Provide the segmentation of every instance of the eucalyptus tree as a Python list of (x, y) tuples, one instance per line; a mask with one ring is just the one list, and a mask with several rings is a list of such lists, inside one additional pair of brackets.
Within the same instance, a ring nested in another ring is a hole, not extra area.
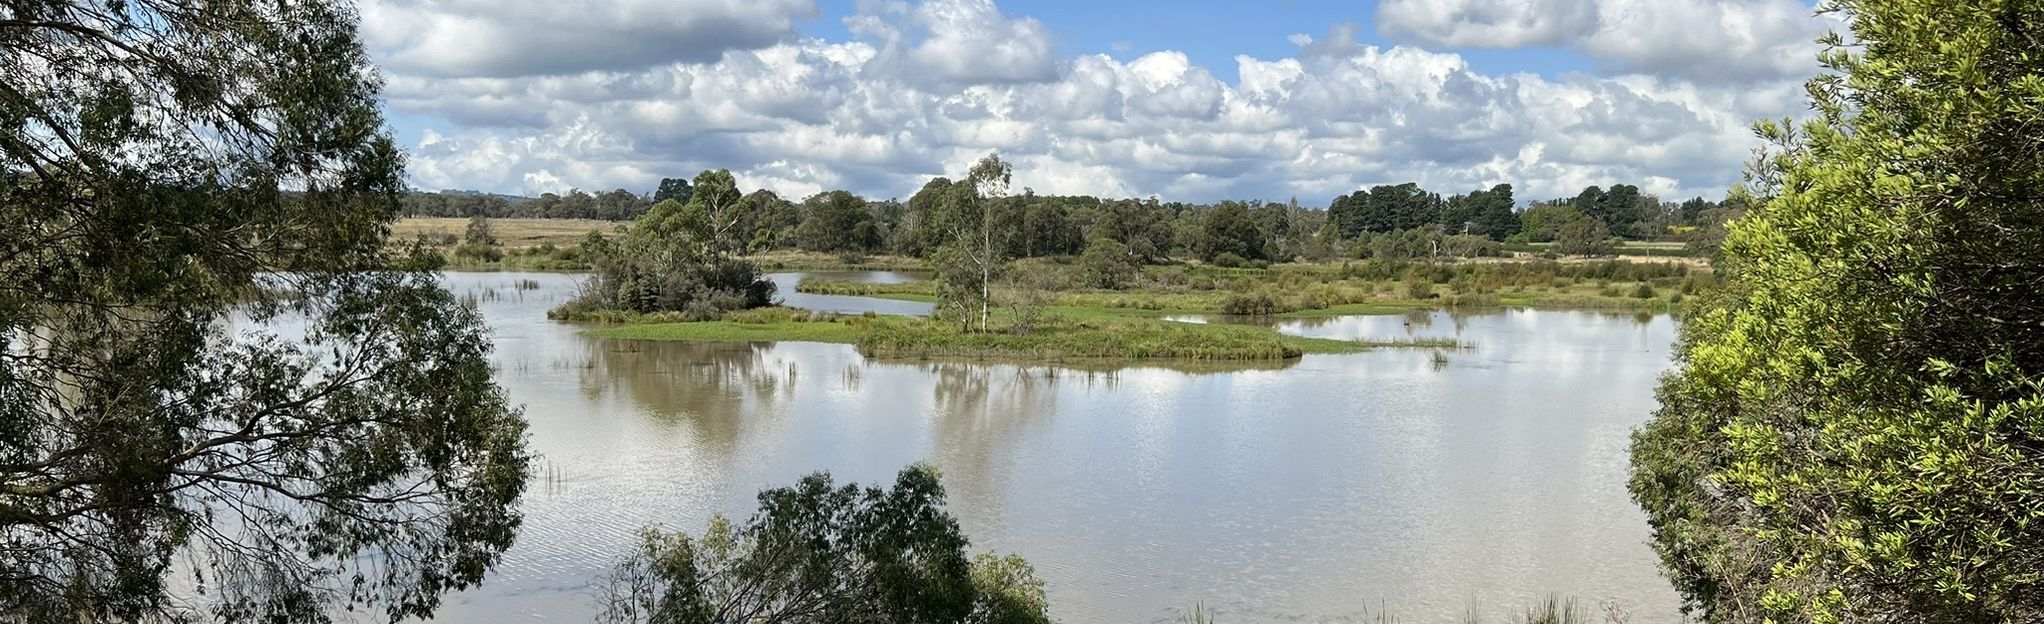
[(528, 461), (523, 420), (491, 382), (489, 343), (477, 316), (449, 296), (418, 264), (386, 252), (387, 225), (400, 210), (402, 160), (377, 109), (377, 82), (346, 3), (126, 0), (122, 2), (10, 2), (0, 7), (0, 327), (0, 613), (15, 622), (217, 620), (321, 621), (340, 608), (373, 609), (392, 619), (431, 616), (444, 593), (478, 583), (516, 536)]
[(1004, 201), (1012, 175), (1012, 166), (989, 154), (974, 165), (965, 178), (951, 184), (933, 208), (932, 224), (942, 236), (942, 242), (933, 259), (940, 288), (940, 298), (944, 305), (967, 314), (976, 303), (981, 331), (990, 329), (991, 291), (993, 282), (1007, 266), (1009, 243), (1019, 219), (1016, 203)]
[(740, 191), (733, 175), (727, 170), (702, 171), (695, 179), (688, 198), (680, 201), (687, 206), (699, 208), (706, 231), (706, 240), (720, 251), (729, 251), (743, 248), (751, 237), (740, 233), (752, 212), (745, 209), (757, 207), (753, 203), (743, 202), (744, 196)]

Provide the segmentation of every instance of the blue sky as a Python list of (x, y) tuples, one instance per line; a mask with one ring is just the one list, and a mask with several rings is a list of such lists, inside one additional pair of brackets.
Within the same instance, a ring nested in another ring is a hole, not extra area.
[(980, 155), (998, 152), (1016, 165), (1018, 184), (1047, 192), (1210, 200), (1299, 196), (1310, 203), (1364, 186), (1414, 181), (1446, 193), (1512, 182), (1523, 198), (1571, 195), (1585, 185), (1633, 184), (1669, 198), (1721, 194), (1738, 180), (1756, 118), (1801, 115), (1800, 82), (1816, 71), (1814, 38), (1837, 23), (1814, 15), (1808, 0), (1382, 0), (1378, 2), (1140, 2), (984, 0), (586, 0), (363, 0), (365, 40), (389, 79), (385, 100), (416, 186), (530, 194), (571, 189), (648, 191), (660, 178), (724, 167), (744, 185), (796, 198), (837, 187), (880, 198), (906, 195), (933, 175), (954, 174)]
[[(1271, 59), (1287, 57), (1298, 50), (1289, 38), (1296, 33), (1319, 37), (1336, 24), (1354, 24), (1360, 42), (1388, 47), (1400, 43), (1378, 35), (1373, 21), (1376, 1), (1322, 2), (1291, 0), (1266, 1), (1188, 0), (1166, 3), (1069, 0), (1036, 0), (1003, 3), (1002, 9), (1043, 21), (1069, 54), (1105, 54), (1124, 59), (1162, 50), (1179, 50), (1227, 80), (1235, 80), (1235, 56), (1242, 55)], [(1476, 69), (1491, 73), (1529, 72), (1547, 75), (1591, 69), (1588, 58), (1549, 46), (1503, 51), (1471, 48), (1458, 48)], [(833, 40), (850, 37), (840, 21), (855, 10), (853, 1), (820, 3), (821, 19), (804, 26), (806, 31)]]

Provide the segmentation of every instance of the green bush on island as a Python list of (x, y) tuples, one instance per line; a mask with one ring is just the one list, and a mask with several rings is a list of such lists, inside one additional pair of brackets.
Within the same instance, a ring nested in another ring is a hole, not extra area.
[(701, 202), (712, 200), (715, 194), (698, 192), (686, 206), (670, 199), (660, 202), (625, 229), (622, 236), (615, 240), (590, 232), (580, 247), (593, 270), (578, 296), (549, 313), (552, 318), (587, 320), (606, 319), (620, 314), (633, 315), (675, 313), (685, 320), (711, 320), (729, 311), (771, 305), (775, 284), (765, 279), (755, 264), (729, 256), (728, 244), (718, 237), (711, 222), (711, 214)]

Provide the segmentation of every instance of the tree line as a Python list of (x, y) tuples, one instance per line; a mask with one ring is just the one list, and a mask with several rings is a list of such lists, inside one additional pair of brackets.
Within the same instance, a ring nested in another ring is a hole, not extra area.
[[(1037, 194), (1032, 188), (1001, 196), (988, 207), (989, 226), (1002, 231), (1003, 254), (1018, 258), (1079, 255), (1095, 237), (1113, 240), (1144, 261), (1179, 255), (1230, 264), (1382, 255), (1384, 234), (1418, 241), (1432, 254), (1447, 248), (1484, 252), (1480, 239), (1509, 244), (1585, 242), (1568, 246), (1571, 252), (1593, 256), (1609, 250), (1599, 244), (1611, 239), (1713, 241), (1722, 236), (1722, 225), (1745, 208), (1746, 199), (1665, 201), (1627, 184), (1587, 188), (1575, 197), (1532, 202), (1521, 210), (1510, 183), (1444, 196), (1413, 183), (1374, 186), (1336, 197), (1326, 206), (1302, 206), (1299, 201), (1229, 200), (1206, 204)], [(581, 191), (520, 198), (466, 191), (412, 192), (403, 197), (404, 215), (441, 217), (636, 219), (663, 201), (685, 206), (697, 200), (718, 216), (716, 237), (740, 255), (777, 250), (877, 253), (929, 258), (944, 238), (940, 203), (956, 182), (943, 176), (931, 179), (905, 201), (869, 199), (841, 189), (795, 201), (765, 189), (742, 191), (727, 170), (712, 170), (687, 178), (664, 178), (653, 193), (640, 195), (622, 189), (593, 195)]]

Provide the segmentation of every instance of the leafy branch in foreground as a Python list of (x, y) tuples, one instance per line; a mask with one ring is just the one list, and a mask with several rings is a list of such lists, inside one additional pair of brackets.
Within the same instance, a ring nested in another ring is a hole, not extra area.
[(1832, 71), (1808, 83), (1816, 118), (1802, 124), (1762, 123), (1759, 132), (1773, 144), (1751, 171), (1753, 206), (1729, 227), (1720, 253), (1729, 288), (1705, 299), (1683, 328), (1679, 370), (1663, 380), (1659, 413), (1634, 439), (1631, 491), (1648, 515), (1665, 569), (1694, 612), (1711, 622), (2044, 622), (2044, 381), (2044, 186), (2044, 2), (1836, 1), (1826, 4), (1846, 16), (1853, 38), (1831, 35), (1823, 61)]
[(1042, 583), (1021, 557), (986, 554), (967, 560), (967, 541), (943, 505), (944, 493), (935, 470), (919, 464), (901, 471), (891, 489), (836, 486), (826, 473), (807, 476), (793, 486), (760, 492), (758, 513), (741, 527), (717, 516), (699, 538), (648, 528), (637, 550), (619, 560), (598, 586), (599, 621), (613, 624), (799, 624), (837, 622), (911, 623), (1048, 624)]
[(479, 322), (423, 272), (385, 270), (384, 238), (402, 187), (402, 158), (383, 128), (374, 71), (357, 37), (355, 16), (343, 2), (9, 2), (0, 11), (0, 153), (0, 425), (0, 611), (9, 622), (156, 621), (325, 621), (340, 609), (370, 609), (392, 619), (431, 616), (445, 592), (477, 584), (515, 537), (525, 476), (524, 422), (490, 380), (489, 341)]

